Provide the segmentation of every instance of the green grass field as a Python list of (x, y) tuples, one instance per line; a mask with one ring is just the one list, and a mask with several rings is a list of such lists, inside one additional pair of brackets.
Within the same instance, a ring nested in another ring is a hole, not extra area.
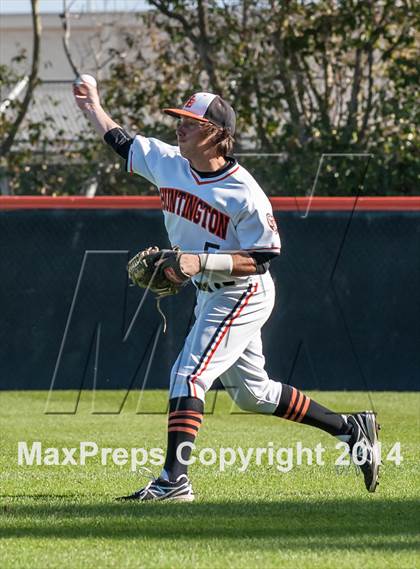
[[(231, 405), (224, 394), (219, 394), (214, 414), (206, 415), (197, 443), (197, 452), (206, 447), (243, 447), (292, 447), (299, 441), (311, 448), (320, 443), (325, 447), (324, 466), (302, 464), (285, 473), (266, 461), (257, 466), (254, 460), (246, 472), (239, 472), (237, 463), (220, 472), (218, 464), (212, 466), (192, 465), (190, 472), (198, 499), (192, 504), (169, 503), (135, 504), (116, 503), (112, 498), (142, 486), (148, 480), (130, 471), (130, 465), (101, 464), (97, 456), (83, 465), (18, 465), (18, 441), (40, 441), (44, 447), (79, 447), (80, 441), (94, 441), (100, 448), (165, 447), (166, 416), (162, 414), (136, 414), (138, 394), (131, 393), (120, 415), (92, 414), (91, 393), (83, 393), (77, 413), (73, 415), (44, 415), (46, 392), (0, 392), (1, 431), (0, 480), (0, 564), (2, 568), (74, 568), (106, 567), (176, 568), (180, 567), (237, 568), (253, 567), (292, 568), (412, 568), (419, 566), (418, 537), (420, 525), (418, 456), (420, 394), (408, 393), (373, 393), (372, 398), (382, 424), (383, 466), (380, 486), (375, 494), (368, 494), (353, 467), (336, 468), (334, 463), (341, 453), (335, 448), (336, 440), (317, 430), (271, 417), (229, 413)], [(340, 411), (369, 408), (367, 393), (311, 393), (320, 402)], [(163, 407), (166, 395), (161, 392), (147, 392), (145, 396), (146, 409)], [(399, 440), (403, 459), (400, 465), (386, 459), (387, 452)], [(117, 392), (101, 393), (102, 401), (110, 405), (122, 396)], [(70, 391), (60, 394), (63, 404), (74, 396)], [(161, 467), (147, 465), (158, 473)]]

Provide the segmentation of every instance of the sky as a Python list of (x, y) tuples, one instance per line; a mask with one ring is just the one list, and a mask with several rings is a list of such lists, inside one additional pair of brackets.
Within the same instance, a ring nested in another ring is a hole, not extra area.
[[(71, 7), (71, 11), (113, 11), (136, 10), (140, 10), (145, 8), (147, 3), (145, 0), (67, 0), (67, 5)], [(30, 13), (31, 9), (31, 5), (30, 0), (0, 0), (0, 14), (13, 13)], [(40, 13), (58, 13), (62, 11), (63, 7), (63, 0), (40, 0)]]

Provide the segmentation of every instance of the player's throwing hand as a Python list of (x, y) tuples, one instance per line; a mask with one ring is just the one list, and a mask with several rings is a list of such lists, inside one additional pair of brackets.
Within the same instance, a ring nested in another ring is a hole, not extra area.
[(95, 78), (93, 76), (86, 74), (81, 74), (73, 83), (73, 92), (77, 106), (83, 111), (90, 110), (96, 106), (100, 106), (100, 102), (99, 95)]

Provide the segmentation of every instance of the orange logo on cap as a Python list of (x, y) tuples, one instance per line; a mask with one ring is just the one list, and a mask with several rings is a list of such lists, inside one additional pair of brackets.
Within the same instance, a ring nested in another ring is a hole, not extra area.
[(184, 107), (184, 108), (188, 108), (192, 107), (195, 102), (196, 102), (196, 99), (195, 95), (192, 95), (185, 104)]

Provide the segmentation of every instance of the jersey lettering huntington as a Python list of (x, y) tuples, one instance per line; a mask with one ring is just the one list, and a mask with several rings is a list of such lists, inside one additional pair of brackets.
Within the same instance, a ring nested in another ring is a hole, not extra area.
[(219, 251), (234, 251), (270, 252), (276, 254), (280, 253), (280, 238), (273, 219), (271, 204), (264, 192), (254, 178), (233, 159), (229, 166), (213, 176), (205, 177), (191, 167), (187, 159), (182, 156), (178, 147), (169, 145), (157, 139), (136, 136), (130, 148), (127, 164), (128, 171), (146, 178), (158, 188), (168, 236), (172, 246), (178, 246), (185, 251), (204, 251), (206, 243), (210, 241), (216, 245)]
[(162, 187), (160, 190), (161, 201), (163, 211), (175, 214), (203, 227), (211, 233), (224, 240), (226, 239), (228, 226), (230, 217), (214, 208), (198, 197), (184, 191), (173, 188), (166, 188)]

